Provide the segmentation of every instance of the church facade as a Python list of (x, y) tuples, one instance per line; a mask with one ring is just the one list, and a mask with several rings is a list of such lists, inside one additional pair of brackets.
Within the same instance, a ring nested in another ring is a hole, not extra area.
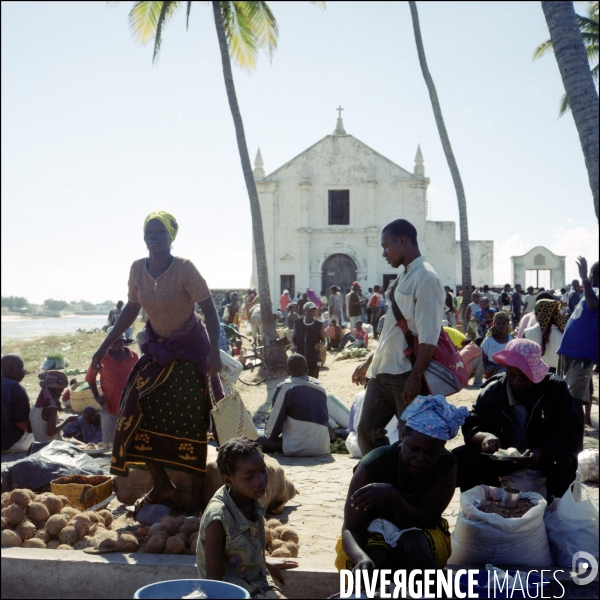
[[(382, 257), (380, 242), (381, 229), (388, 223), (399, 218), (407, 219), (417, 228), (420, 250), (436, 270), (443, 285), (456, 286), (460, 281), (460, 251), (454, 222), (428, 220), (427, 188), (430, 180), (425, 175), (423, 156), (418, 147), (413, 172), (408, 171), (344, 131), (343, 120), (339, 118), (333, 135), (328, 135), (270, 174), (266, 175), (260, 149), (256, 157), (254, 175), (259, 195), (266, 247), (270, 286), (274, 302), (285, 288), (293, 293), (311, 288), (318, 293), (335, 285), (346, 291), (356, 279), (365, 290), (376, 284), (385, 285), (398, 274)], [(473, 241), (471, 245), (472, 278), (475, 284), (493, 284), (493, 241)], [(256, 268), (255, 261), (252, 282), (256, 286)]]

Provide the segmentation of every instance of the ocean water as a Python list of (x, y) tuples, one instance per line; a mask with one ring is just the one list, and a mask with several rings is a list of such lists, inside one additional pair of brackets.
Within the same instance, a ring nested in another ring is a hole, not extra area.
[(65, 317), (30, 319), (21, 319), (13, 321), (3, 321), (1, 325), (1, 337), (2, 341), (10, 339), (33, 339), (49, 335), (63, 335), (75, 333), (79, 328), (87, 330), (103, 327), (107, 322), (107, 316), (103, 315), (92, 315), (88, 316), (75, 315), (73, 316)]

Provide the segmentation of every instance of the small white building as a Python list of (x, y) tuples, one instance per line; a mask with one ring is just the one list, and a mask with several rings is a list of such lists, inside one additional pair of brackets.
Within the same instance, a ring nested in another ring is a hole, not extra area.
[(511, 256), (512, 276), (512, 280), (515, 284), (520, 283), (524, 289), (532, 285), (536, 290), (543, 286), (546, 289), (560, 289), (565, 286), (565, 256), (557, 255), (552, 252), (548, 249), (542, 246), (536, 246), (525, 254), (520, 256)]
[[(274, 302), (285, 288), (293, 293), (311, 288), (317, 292), (324, 290), (328, 293), (331, 285), (336, 285), (346, 291), (356, 279), (365, 289), (376, 284), (385, 285), (397, 274), (381, 256), (380, 236), (383, 226), (396, 219), (405, 218), (417, 228), (420, 250), (436, 270), (443, 284), (453, 287), (460, 282), (460, 251), (454, 222), (428, 221), (427, 188), (431, 179), (426, 177), (421, 149), (417, 148), (414, 169), (411, 173), (346, 132), (339, 116), (333, 135), (328, 135), (270, 174), (266, 175), (260, 149), (256, 156), (254, 172), (262, 214), (270, 287)], [(471, 245), (472, 279), (475, 284), (493, 284), (493, 241), (473, 241)], [(251, 282), (256, 285), (256, 261)]]

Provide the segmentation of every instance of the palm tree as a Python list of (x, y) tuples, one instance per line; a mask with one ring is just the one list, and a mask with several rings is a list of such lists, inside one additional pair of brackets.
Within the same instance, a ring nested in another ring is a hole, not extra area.
[[(284, 348), (274, 342), (277, 338), (269, 282), (261, 211), (247, 147), (242, 119), (238, 103), (232, 74), (231, 59), (239, 66), (249, 71), (254, 68), (259, 50), (265, 47), (271, 56), (277, 46), (278, 30), (276, 19), (265, 1), (213, 1), (212, 6), (222, 62), (226, 91), (234, 123), (239, 154), (250, 203), (261, 309), (261, 315), (266, 356), (270, 363), (286, 362)], [(164, 26), (184, 3), (176, 1), (136, 1), (129, 15), (130, 26), (137, 38), (144, 44), (154, 37), (153, 63), (159, 54)], [(189, 25), (189, 18), (192, 2), (187, 1), (186, 26)]]
[[(598, 83), (598, 64), (599, 48), (598, 23), (599, 1), (589, 2), (587, 9), (587, 16), (576, 15), (579, 28), (584, 42), (589, 63), (590, 63), (592, 75), (596, 84)], [(552, 44), (552, 40), (546, 40), (535, 49), (533, 59), (536, 60), (553, 50)], [(570, 108), (566, 92), (560, 100), (559, 109), (559, 117), (562, 117)]]
[(428, 89), (436, 123), (444, 151), (453, 180), (457, 197), (459, 213), (459, 217), (463, 299), (461, 312), (463, 316), (463, 330), (466, 331), (466, 307), (470, 303), (472, 287), (467, 208), (465, 194), (460, 174), (445, 125), (435, 86), (427, 65), (420, 28), (418, 12), (415, 1), (409, 1), (417, 50), (421, 68), (426, 85)]
[(599, 219), (599, 134), (598, 95), (589, 66), (588, 57), (572, 1), (542, 1), (542, 7), (550, 33), (550, 38), (568, 100), (579, 136), (586, 164), (590, 186), (592, 191), (596, 215)]

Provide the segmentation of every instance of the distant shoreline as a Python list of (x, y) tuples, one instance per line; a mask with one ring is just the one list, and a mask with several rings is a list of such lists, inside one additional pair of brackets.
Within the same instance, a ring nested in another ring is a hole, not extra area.
[(1, 322), (9, 322), (33, 320), (44, 319), (69, 319), (78, 317), (95, 316), (101, 316), (105, 313), (95, 312), (90, 313), (75, 313), (71, 314), (54, 316), (46, 315), (19, 315), (13, 314), (5, 315), (7, 314), (1, 315)]

